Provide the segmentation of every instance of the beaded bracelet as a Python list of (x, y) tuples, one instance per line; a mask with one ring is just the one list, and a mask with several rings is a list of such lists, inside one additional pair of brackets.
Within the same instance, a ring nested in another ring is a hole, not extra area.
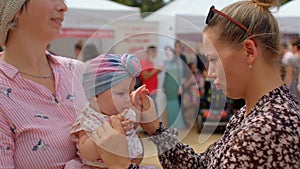
[(165, 130), (166, 132), (166, 129), (161, 121), (160, 123), (159, 121), (159, 125), (158, 129), (156, 129), (155, 133), (152, 135), (154, 136), (158, 135), (164, 132)]
[(127, 169), (139, 169), (139, 165), (138, 167), (135, 163), (131, 163)]

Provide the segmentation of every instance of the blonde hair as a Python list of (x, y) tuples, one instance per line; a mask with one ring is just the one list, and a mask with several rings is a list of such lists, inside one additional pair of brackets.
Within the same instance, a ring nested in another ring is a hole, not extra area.
[(215, 14), (209, 23), (205, 28), (204, 31), (215, 28), (218, 29), (219, 40), (224, 41), (228, 43), (235, 44), (239, 44), (245, 40), (245, 39), (250, 38), (254, 40), (259, 48), (261, 48), (264, 53), (264, 56), (270, 56), (279, 57), (280, 45), (280, 35), (277, 21), (276, 20), (269, 10), (270, 7), (279, 6), (279, 2), (276, 0), (249, 0), (247, 1), (243, 1), (237, 2), (226, 7), (220, 12), (222, 12), (232, 18), (233, 18), (242, 24), (248, 29), (248, 33), (235, 24), (231, 22), (227, 19), (217, 14)]

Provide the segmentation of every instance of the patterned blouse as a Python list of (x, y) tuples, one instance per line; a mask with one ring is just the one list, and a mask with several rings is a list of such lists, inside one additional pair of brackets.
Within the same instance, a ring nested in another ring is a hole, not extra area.
[[(166, 129), (161, 125), (154, 136), (150, 138), (158, 147), (159, 155), (159, 159), (162, 166), (167, 169), (179, 169), (192, 168), (190, 169), (207, 168), (217, 169), (224, 168), (277, 168), (291, 168), (300, 169), (300, 106), (294, 95), (288, 90), (286, 86), (282, 86), (273, 90), (262, 97), (245, 118), (245, 106), (239, 112), (234, 115), (228, 124), (223, 136), (220, 140), (213, 144), (203, 153), (197, 154), (192, 148), (187, 145), (180, 143), (177, 138), (179, 133), (174, 129)], [(137, 166), (132, 165), (129, 167), (133, 168)]]

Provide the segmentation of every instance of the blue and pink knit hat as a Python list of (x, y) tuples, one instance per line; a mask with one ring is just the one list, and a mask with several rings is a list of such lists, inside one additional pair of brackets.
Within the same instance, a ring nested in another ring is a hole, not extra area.
[(83, 84), (86, 95), (88, 99), (89, 99), (109, 89), (115, 85), (128, 78), (129, 77), (134, 77), (132, 78), (138, 77), (142, 69), (142, 68), (138, 59), (133, 55), (129, 54), (125, 54), (121, 56), (116, 54), (103, 54), (91, 60), (87, 66), (86, 70), (83, 76)]

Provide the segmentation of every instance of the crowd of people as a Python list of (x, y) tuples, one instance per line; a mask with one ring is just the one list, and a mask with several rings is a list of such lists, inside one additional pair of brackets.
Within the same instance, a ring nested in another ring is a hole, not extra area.
[(281, 61), (282, 65), (282, 77), (285, 83), (289, 88), (297, 97), (298, 101), (300, 101), (300, 37), (289, 38), (288, 42), (283, 42), (281, 46), (282, 57)]
[[(130, 54), (115, 54), (91, 55), (85, 60), (86, 64), (79, 60), (58, 56), (47, 51), (49, 44), (59, 36), (64, 16), (68, 9), (65, 0), (2, 0), (0, 4), (0, 45), (6, 47), (0, 54), (0, 168), (35, 168), (52, 169), (63, 168), (67, 169), (82, 168), (124, 168), (133, 169), (138, 168), (143, 158), (143, 146), (136, 132), (138, 124), (148, 135), (150, 140), (157, 146), (159, 160), (162, 168), (300, 168), (300, 114), (299, 97), (300, 37), (290, 40), (290, 47), (293, 55), (284, 59), (286, 76), (280, 75), (280, 63), (282, 59), (280, 48), (280, 35), (278, 23), (268, 8), (278, 5), (276, 0), (252, 0), (233, 3), (220, 10), (212, 6), (206, 18), (206, 25), (203, 32), (203, 45), (206, 63), (199, 68), (204, 73), (200, 75), (195, 67), (201, 63), (188, 65), (186, 58), (182, 52), (182, 43), (176, 41), (173, 48), (169, 46), (165, 48), (167, 59), (161, 64), (153, 62), (157, 48), (149, 45), (145, 62)], [(181, 143), (178, 139), (178, 130), (186, 126), (182, 101), (198, 82), (201, 86), (201, 76), (209, 78), (216, 88), (222, 91), (227, 97), (245, 100), (245, 105), (234, 114), (229, 122), (223, 135), (218, 141), (208, 147), (205, 152), (197, 153), (188, 145)], [(156, 103), (155, 88), (159, 88), (158, 75), (165, 71), (162, 87), (166, 95), (167, 127), (160, 121)], [(156, 77), (154, 88), (149, 90), (146, 86), (153, 87), (145, 81)], [(139, 75), (144, 84), (135, 89), (136, 79)]]

